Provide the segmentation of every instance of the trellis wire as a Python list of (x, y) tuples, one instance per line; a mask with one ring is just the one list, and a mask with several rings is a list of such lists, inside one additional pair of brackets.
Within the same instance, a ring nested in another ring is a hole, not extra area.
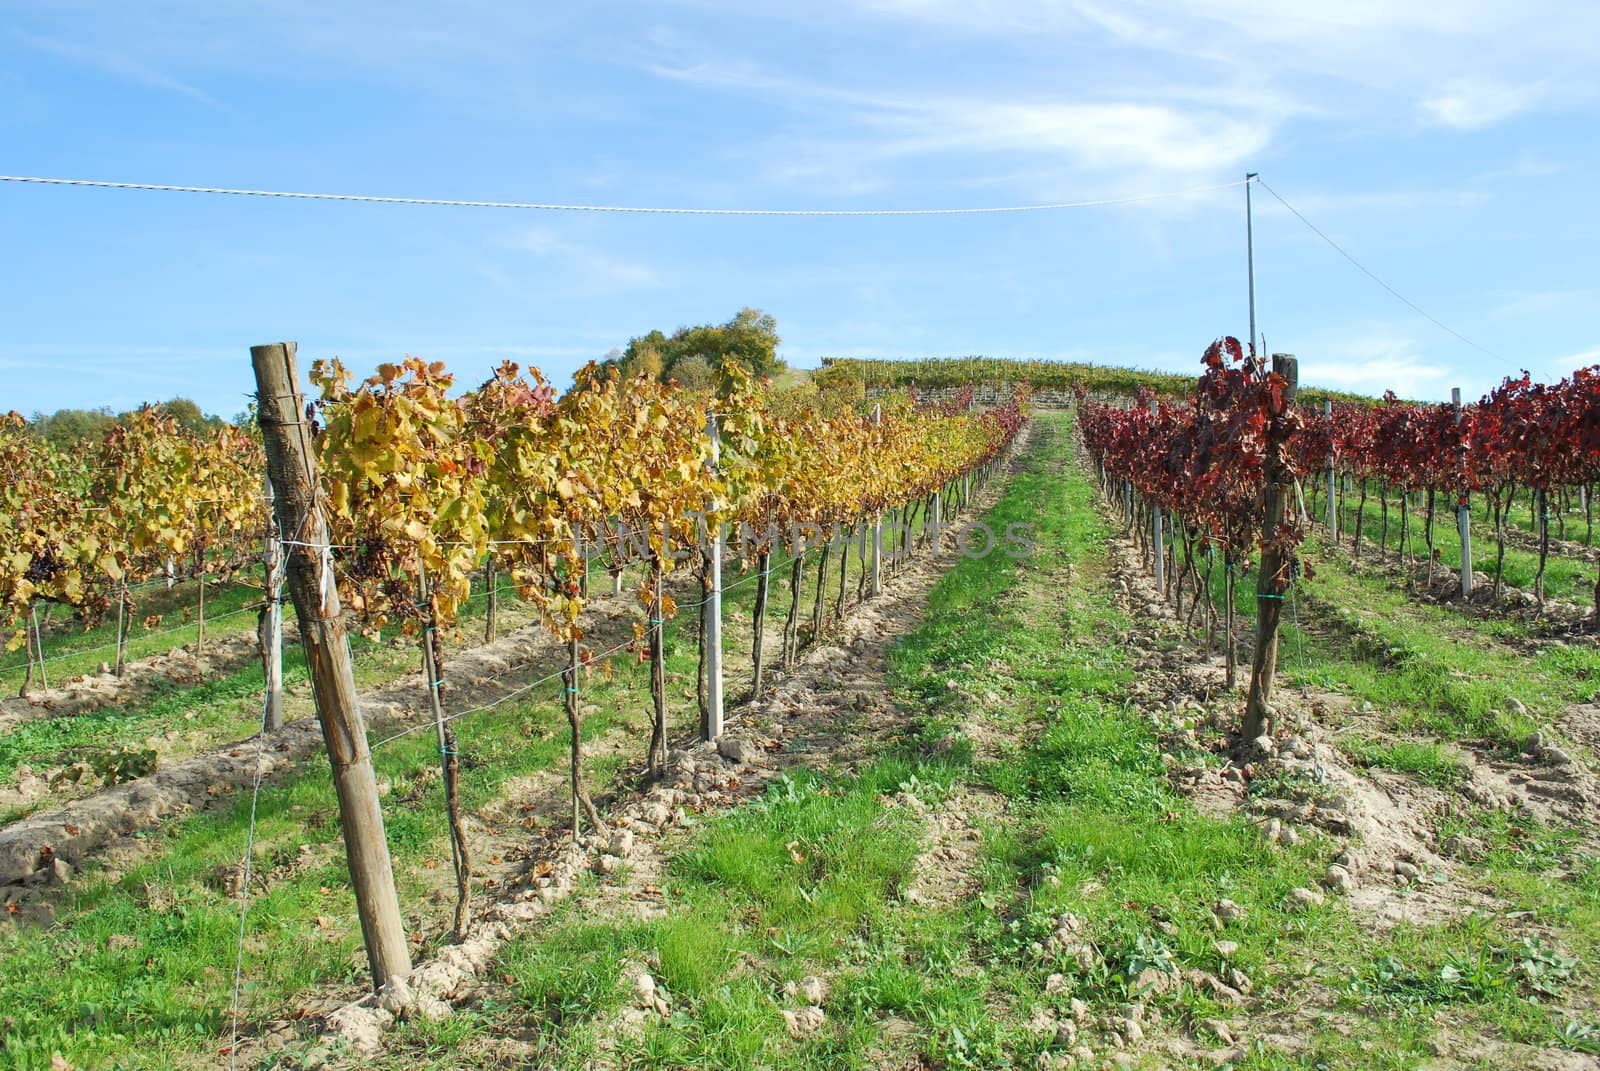
[[(239, 1033), (240, 1000), (243, 980), (243, 963), (253, 862), (253, 849), (256, 832), (259, 798), (263, 777), (264, 756), (271, 699), (270, 692), (263, 686), (261, 725), (258, 734), (247, 837), (241, 869), (240, 900), (240, 915), (233, 984), (231, 1026), (232, 1035), (229, 1053), (230, 1071), (236, 1068)], [(287, 555), (279, 553), (273, 573), (265, 579), (272, 598), (281, 599), (286, 569)]]

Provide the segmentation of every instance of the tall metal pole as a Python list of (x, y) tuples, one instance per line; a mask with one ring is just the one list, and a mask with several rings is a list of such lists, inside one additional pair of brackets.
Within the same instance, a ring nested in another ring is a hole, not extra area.
[(1254, 351), (1257, 345), (1253, 258), (1253, 220), (1251, 198), (1251, 185), (1258, 173), (1246, 173), (1245, 189), (1246, 193), (1247, 252), (1247, 271), (1249, 316), (1250, 346)]

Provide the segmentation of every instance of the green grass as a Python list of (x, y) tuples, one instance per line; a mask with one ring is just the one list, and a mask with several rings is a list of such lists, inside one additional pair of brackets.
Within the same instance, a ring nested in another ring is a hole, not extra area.
[[(1568, 704), (1587, 701), (1600, 689), (1600, 650), (1589, 644), (1548, 643), (1542, 646), (1520, 636), (1514, 624), (1464, 617), (1446, 607), (1414, 602), (1379, 578), (1361, 573), (1343, 562), (1329, 561), (1303, 586), (1315, 608), (1352, 642), (1336, 645), (1303, 636), (1305, 649), (1314, 653), (1308, 677), (1329, 669), (1348, 680), (1356, 677), (1348, 663), (1358, 661), (1369, 667), (1351, 693), (1374, 703), (1402, 708), (1401, 728), (1422, 728), (1446, 740), (1483, 737), (1514, 745), (1540, 723), (1548, 724)], [(1534, 719), (1514, 713), (1513, 698), (1524, 704)], [(1291, 674), (1299, 668), (1291, 658), (1284, 663)]]
[[(18, 765), (51, 766), (70, 763), (95, 753), (135, 745), (148, 736), (177, 728), (223, 741), (252, 735), (260, 724), (264, 675), (259, 663), (251, 663), (230, 674), (213, 677), (195, 686), (168, 684), (138, 702), (122, 707), (108, 707), (64, 717), (39, 719), (19, 724), (0, 737), (0, 780), (11, 781)], [(285, 686), (291, 686), (307, 678), (304, 663), (295, 647), (284, 665)]]
[[(477, 1032), (518, 1032), (528, 1047), (518, 1055), (528, 1066), (584, 1068), (604, 1052), (621, 1066), (678, 1067), (860, 1067), (870, 1002), (860, 987), (837, 993), (856, 1013), (843, 1015), (820, 1036), (802, 1044), (788, 1039), (778, 1007), (784, 984), (812, 973), (830, 973), (880, 939), (904, 939), (891, 915), (896, 892), (914, 859), (916, 819), (906, 811), (885, 811), (878, 797), (909, 769), (892, 760), (847, 783), (806, 774), (776, 783), (763, 799), (707, 826), (694, 846), (674, 861), (666, 894), (669, 912), (659, 919), (594, 917), (581, 890), (539, 935), (518, 937), (503, 950), (496, 967), (510, 982), (483, 1010)], [(669, 1017), (648, 1016), (631, 1031), (618, 1030), (615, 1017), (632, 998), (633, 978), (649, 972), (672, 1005)], [(387, 1067), (465, 1067), (471, 1047), (429, 1054), (424, 1038), (402, 1035)]]
[(1376, 767), (1415, 775), (1418, 779), (1438, 787), (1448, 788), (1460, 783), (1466, 776), (1467, 770), (1460, 758), (1436, 742), (1427, 740), (1397, 740), (1352, 739), (1340, 741), (1340, 746), (1355, 765), (1366, 767)]
[[(1430, 735), (1447, 742), (1486, 739), (1513, 749), (1534, 729), (1551, 723), (1569, 704), (1588, 701), (1600, 692), (1600, 649), (1587, 644), (1538, 640), (1523, 622), (1463, 615), (1452, 608), (1413, 600), (1384, 576), (1375, 575), (1343, 558), (1327, 558), (1313, 539), (1303, 552), (1315, 565), (1315, 577), (1299, 580), (1280, 626), (1279, 676), (1288, 685), (1342, 693), (1377, 710), (1387, 728)], [(1236, 585), (1236, 630), (1243, 646), (1252, 635), (1255, 576), (1251, 570)], [(1221, 610), (1224, 598), (1220, 569), (1213, 577), (1212, 596)], [(1517, 713), (1513, 699), (1523, 704), (1528, 714)]]
[[(1590, 1023), (1569, 1021), (1558, 1006), (1590, 1007), (1600, 921), (1600, 865), (1581, 852), (1579, 834), (1469, 810), (1444, 818), (1440, 834), (1475, 837), (1479, 859), (1455, 878), (1531, 914), (1467, 916), (1445, 926), (1366, 931), (1336, 901), (1291, 911), (1286, 894), (1319, 878), (1332, 845), (1313, 832), (1291, 850), (1267, 845), (1249, 819), (1203, 816), (1168, 782), (1161, 747), (1170, 717), (1129, 700), (1138, 672), (1124, 636), (1135, 625), (1111, 598), (1105, 547), (1111, 531), (1093, 509), (1092, 486), (1072, 465), (1067, 421), (1047, 419), (1023, 468), (986, 519), (993, 529), (1028, 522), (1040, 551), (1030, 559), (957, 559), (931, 593), (924, 622), (890, 649), (889, 680), (911, 723), (856, 774), (797, 773), (773, 783), (762, 798), (684, 831), (665, 872), (659, 917), (620, 913), (584, 890), (502, 951), (483, 999), (443, 1024), (405, 1024), (372, 1066), (402, 1068), (542, 1067), (963, 1068), (1033, 1067), (1054, 1041), (1026, 1024), (1078, 996), (1100, 1015), (1142, 998), (1170, 1033), (1241, 1013), (1192, 988), (1153, 994), (1140, 985), (1174, 970), (1241, 968), (1254, 983), (1253, 1010), (1290, 1017), (1315, 1004), (1328, 1018), (1291, 1018), (1305, 1048), (1293, 1053), (1256, 1045), (1239, 1068), (1421, 1068), (1440, 1024), (1535, 1044), (1582, 1047)], [(0, 1006), (10, 1018), (0, 1066), (47, 1067), (56, 1052), (81, 1065), (141, 1068), (214, 1060), (224, 1029), (238, 905), (220, 889), (214, 871), (238, 860), (247, 821), (242, 800), (152, 832), (163, 847), (122, 875), (88, 874), (64, 894), (58, 931), (0, 936)], [(286, 1014), (313, 996), (361, 991), (365, 966), (339, 861), (336, 809), (325, 770), (310, 768), (263, 792), (258, 862), (275, 877), (251, 908), (246, 963), (248, 1023)], [(1403, 596), (1390, 605), (1356, 575), (1325, 597), (1380, 611), (1354, 635), (1286, 634), (1281, 660), (1291, 678), (1392, 700), (1395, 719), (1451, 740), (1489, 716), (1495, 696), (1540, 679), (1498, 658), (1509, 646), (1468, 626), (1396, 652), (1383, 615), (1416, 610)], [(430, 948), (442, 935), (448, 906), (428, 899), (448, 878), (442, 818), (428, 733), (377, 752), (402, 902)], [(552, 694), (499, 707), (459, 724), (467, 757), (462, 803), (471, 812), (502, 796), (510, 779), (561, 770), (567, 739)], [(904, 898), (924, 836), (919, 814), (883, 801), (901, 790), (932, 804), (960, 793), (997, 800), (974, 863), (949, 907)], [(585, 684), (589, 734), (639, 725), (648, 702), (643, 673), (624, 659), (613, 678)], [(1362, 761), (1447, 783), (1458, 766), (1428, 735), (1392, 742), (1369, 734), (1344, 743)], [(827, 1023), (798, 1040), (784, 1030), (785, 985), (813, 973), (828, 979)], [(679, 620), (670, 663), (675, 719), (684, 716), (694, 663)], [(633, 1015), (632, 978), (647, 969), (671, 996), (669, 1015)], [(730, 591), (731, 618), (747, 621), (753, 583)], [(1087, 956), (1053, 940), (1068, 912)], [(1221, 924), (1211, 909), (1224, 896), (1244, 908), (1243, 918)], [(591, 764), (592, 787), (616, 777), (616, 761)], [(1455, 692), (1428, 681), (1456, 671)], [(1226, 962), (1216, 941), (1239, 944)]]
[[(1041, 552), (1030, 561), (959, 561), (933, 590), (925, 623), (891, 650), (890, 680), (904, 700), (924, 712), (896, 746), (856, 778), (804, 777), (774, 785), (763, 802), (737, 810), (693, 834), (672, 865), (666, 919), (639, 925), (572, 904), (556, 931), (519, 938), (504, 958), (518, 995), (486, 1013), (479, 1034), (533, 1033), (539, 1043), (522, 1057), (540, 1066), (583, 1067), (604, 1051), (616, 1067), (863, 1067), (919, 1059), (934, 1067), (1027, 1066), (1050, 1042), (1024, 1025), (1039, 1004), (1082, 994), (1104, 1010), (1127, 998), (1131, 979), (1143, 962), (1218, 966), (1207, 905), (1222, 894), (1249, 904), (1253, 919), (1243, 962), (1253, 967), (1289, 932), (1312, 926), (1311, 916), (1286, 916), (1276, 907), (1290, 888), (1311, 878), (1310, 848), (1295, 853), (1266, 848), (1249, 822), (1205, 820), (1166, 787), (1155, 728), (1120, 697), (1132, 670), (1114, 635), (1126, 623), (1104, 594), (1103, 529), (1089, 508), (1088, 487), (1077, 477), (1060, 486), (1071, 443), (1054, 421), (1030, 462), (986, 520), (994, 529), (1025, 520), (1033, 524)], [(921, 837), (920, 822), (881, 803), (882, 794), (906, 787), (935, 802), (961, 786), (1004, 793), (1008, 814), (989, 828), (970, 895), (951, 909), (908, 903), (897, 896)], [(704, 954), (676, 985), (674, 1014), (629, 1032), (615, 1026), (629, 974), (654, 954), (671, 989), (673, 928), (687, 925)], [(806, 973), (825, 975), (832, 989), (826, 1028), (802, 1042), (788, 1038), (777, 1019), (785, 982)], [(1035, 947), (1066, 909), (1080, 913), (1102, 957), (1089, 970)], [(1018, 748), (1000, 757), (981, 756), (958, 732), (976, 715), (1018, 734)], [(412, 1067), (431, 1042), (402, 1044), (394, 1065)], [(1066, 971), (1070, 991), (1042, 999), (1046, 977)], [(450, 1056), (465, 1067), (493, 1049), (467, 1046)], [(999, 709), (971, 705), (987, 688), (1004, 695)], [(885, 1033), (890, 1021), (906, 1022), (910, 1033)]]
[[(0, 1068), (48, 1068), (54, 1054), (85, 1066), (164, 1067), (215, 1049), (228, 1018), (238, 905), (216, 874), (240, 860), (248, 827), (249, 799), (235, 796), (204, 813), (170, 821), (139, 836), (153, 842), (149, 857), (118, 874), (104, 874), (92, 863), (62, 894), (56, 909), (62, 924), (45, 935), (0, 927), (0, 1008), (6, 1008)], [(342, 862), (336, 804), (327, 769), (313, 760), (281, 782), (264, 787), (258, 814), (256, 869), (271, 874), (270, 889), (252, 899), (245, 962), (244, 1019), (253, 1022), (291, 1013), (299, 1000), (334, 989), (355, 997), (365, 985), (366, 964)], [(432, 898), (451, 879), (432, 733), (403, 737), (373, 753), (379, 778), (393, 786), (385, 803), (386, 827), (410, 932), (423, 934), (429, 949), (442, 938), (449, 906)], [(30, 723), (0, 745), (0, 768), (135, 740), (192, 711), (186, 725), (223, 736), (248, 730), (259, 711), (261, 668), (253, 664), (194, 689), (165, 691), (131, 709)], [(569, 741), (558, 681), (550, 681), (536, 692), (456, 723), (463, 751), (462, 806), (470, 814), (504, 795), (513, 779), (564, 771)], [(625, 653), (611, 661), (611, 674), (593, 673), (583, 686), (583, 702), (600, 708), (583, 723), (586, 740), (627, 728), (642, 757), (649, 700), (646, 670)], [(675, 728), (693, 715), (695, 613), (687, 608), (667, 629), (669, 699)], [(725, 597), (730, 690), (749, 674), (750, 615), (756, 584), (729, 572)], [(415, 666), (415, 649), (398, 651), (355, 637), (361, 683), (383, 682)], [(605, 790), (621, 772), (618, 758), (589, 758), (585, 774), (592, 793)], [(687, 985), (698, 962), (695, 932), (683, 931), (678, 979)], [(770, 643), (787, 606), (786, 576), (781, 599), (775, 582), (767, 629)], [(461, 623), (469, 633), (482, 613), (479, 599)], [(292, 654), (285, 669), (290, 681), (300, 680), (300, 661)], [(815, 571), (808, 568), (801, 606), (808, 609)], [(853, 560), (847, 588), (853, 598), (856, 571)], [(838, 572), (830, 568), (829, 607)]]
[[(264, 672), (258, 660), (252, 659), (227, 673), (217, 673), (194, 685), (164, 680), (127, 702), (71, 715), (36, 719), (16, 725), (0, 739), (0, 785), (15, 780), (17, 766), (25, 764), (43, 770), (114, 754), (126, 749), (143, 749), (148, 741), (178, 731), (181, 741), (158, 740), (156, 748), (164, 764), (207, 746), (216, 746), (252, 735), (260, 723)], [(412, 647), (399, 651), (358, 634), (351, 637), (359, 687), (380, 686), (416, 667), (419, 657)], [(284, 683), (288, 689), (309, 679), (299, 646), (285, 646)], [(485, 601), (476, 597), (463, 612), (459, 623), (469, 643), (479, 635)], [(522, 614), (520, 602), (510, 592), (501, 591), (501, 618), (509, 624)], [(33, 807), (2, 816), (10, 822), (31, 810), (60, 801), (48, 796)], [(92, 778), (67, 791), (92, 787)], [(298, 713), (310, 713), (309, 704), (299, 704)]]
[[(1598, 568), (1595, 564), (1563, 555), (1554, 546), (1547, 556), (1544, 580), (1546, 597), (1591, 606)], [(1373, 484), (1364, 512), (1361, 555), (1363, 559), (1380, 557), (1392, 560), (1397, 555), (1400, 541), (1399, 504), (1397, 495), (1389, 501), (1388, 547), (1381, 551), (1377, 541), (1382, 533), (1382, 507)], [(1508, 534), (1502, 571), (1503, 583), (1532, 592), (1538, 567), (1537, 546), (1517, 542)], [(1440, 495), (1435, 517), (1434, 544), (1440, 555), (1440, 569), (1459, 573), (1461, 556), (1454, 512)], [(1481, 511), (1474, 511), (1471, 528), (1474, 569), (1494, 578), (1497, 552), (1494, 528)], [(1414, 560), (1425, 562), (1427, 550), (1424, 538), (1425, 510), (1412, 509), (1408, 518), (1407, 554)], [(1340, 520), (1341, 545), (1349, 552), (1355, 528), (1359, 495), (1346, 493)], [(1514, 510), (1510, 525), (1528, 535), (1526, 510), (1522, 511), (1520, 527)], [(1325, 499), (1321, 500), (1314, 514), (1320, 523), (1326, 519)], [(1550, 533), (1554, 539), (1557, 528), (1552, 520)], [(1583, 535), (1580, 520), (1579, 541)]]
[[(127, 642), (126, 660), (132, 661), (194, 643), (198, 636), (198, 621), (194, 619), (197, 606), (197, 583), (184, 580), (169, 590), (157, 586), (138, 598)], [(106, 620), (87, 630), (57, 607), (49, 627), (44, 629), (44, 650), (48, 680), (54, 685), (70, 677), (97, 673), (100, 663), (115, 664), (116, 619), (115, 606)], [(256, 629), (254, 606), (262, 601), (261, 588), (244, 583), (212, 583), (206, 589), (207, 642)], [(22, 648), (0, 654), (0, 691), (14, 694), (23, 682), (28, 656)], [(148, 630), (142, 623), (150, 615), (162, 618)], [(37, 687), (40, 680), (36, 670), (34, 682)], [(286, 616), (293, 620), (292, 608)]]

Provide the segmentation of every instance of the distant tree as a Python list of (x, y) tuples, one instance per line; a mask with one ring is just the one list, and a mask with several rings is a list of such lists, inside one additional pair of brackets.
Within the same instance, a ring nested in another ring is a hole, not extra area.
[(108, 408), (91, 410), (79, 409), (62, 409), (50, 414), (35, 412), (30, 423), (35, 434), (59, 449), (72, 449), (86, 440), (98, 440), (116, 420)]
[(602, 368), (615, 366), (624, 377), (645, 374), (664, 380), (675, 380), (684, 385), (708, 386), (712, 375), (720, 370), (727, 359), (735, 359), (759, 377), (774, 377), (787, 367), (776, 354), (780, 343), (775, 318), (761, 310), (746, 307), (724, 324), (680, 327), (670, 337), (658, 330), (633, 338), (622, 353), (602, 363)]
[[(98, 441), (114, 424), (125, 423), (132, 411), (114, 415), (108, 408), (92, 409), (63, 409), (47, 414), (36, 411), (30, 422), (35, 434), (60, 449), (71, 449), (87, 441)], [(205, 414), (194, 400), (178, 397), (152, 406), (177, 421), (179, 425), (192, 432), (201, 433), (216, 429), (225, 423), (221, 417)]]
[(220, 427), (223, 423), (220, 417), (204, 414), (197, 403), (188, 398), (178, 397), (165, 402), (157, 403), (155, 407), (179, 423), (179, 425), (192, 432), (201, 433)]
[(715, 370), (706, 356), (697, 354), (682, 359), (674, 365), (668, 378), (674, 380), (682, 387), (689, 390), (708, 390), (714, 382)]

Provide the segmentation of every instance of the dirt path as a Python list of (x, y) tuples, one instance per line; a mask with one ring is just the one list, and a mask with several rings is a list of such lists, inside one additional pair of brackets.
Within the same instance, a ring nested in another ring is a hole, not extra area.
[[(259, 745), (256, 737), (222, 745), (169, 765), (134, 781), (109, 787), (55, 809), (25, 818), (0, 830), (0, 897), (9, 903), (44, 896), (47, 883), (60, 884), (73, 868), (110, 851), (119, 866), (149, 850), (148, 842), (137, 840), (134, 835), (174, 816), (213, 806), (254, 782), (259, 751), (262, 774), (268, 783), (281, 779), (322, 748), (321, 728), (315, 717), (303, 717), (290, 722)], [(491, 702), (558, 668), (556, 646), (543, 626), (531, 623), (494, 642), (454, 653), (446, 667), (446, 694), (470, 695), (474, 703)], [(380, 736), (414, 726), (427, 714), (421, 672), (413, 671), (358, 697), (369, 730)], [(631, 632), (631, 621), (618, 597), (608, 596), (597, 612), (596, 642), (617, 643)]]
[[(662, 910), (661, 878), (686, 833), (684, 822), (717, 814), (764, 792), (768, 783), (795, 768), (848, 771), (876, 760), (915, 718), (889, 697), (886, 655), (892, 642), (921, 624), (932, 588), (956, 560), (956, 533), (947, 529), (935, 554), (924, 552), (884, 578), (883, 595), (858, 603), (759, 698), (730, 713), (726, 734), (714, 745), (679, 736), (663, 781), (650, 785), (637, 765), (624, 770), (622, 782), (602, 805), (609, 828), (576, 844), (556, 830), (532, 841), (513, 832), (497, 847), (498, 863), (486, 868), (484, 885), (493, 891), (467, 938), (416, 969), (406, 991), (351, 1003), (324, 1017), (266, 1023), (240, 1056), (262, 1061), (298, 1035), (324, 1033), (367, 1053), (378, 1052), (398, 1010), (427, 1017), (446, 1017), (453, 1006), (480, 1000), (502, 983), (485, 970), (502, 945), (515, 933), (538, 927), (589, 873), (602, 881), (591, 910), (619, 916), (649, 917)], [(977, 851), (976, 821), (988, 804), (954, 796), (946, 805), (932, 810), (917, 802), (928, 821), (931, 847), (925, 852), (926, 896), (939, 901), (958, 896)], [(561, 813), (568, 805), (564, 780), (553, 774), (530, 779), (484, 814)], [(1002, 473), (974, 499), (970, 513), (978, 514), (999, 498), (1032, 437), (1032, 427), (1023, 430)], [(495, 1041), (506, 1061), (526, 1060), (533, 1043), (503, 1037)], [(617, 734), (603, 746), (639, 749), (642, 743)]]
[[(260, 659), (259, 644), (253, 631), (232, 633), (209, 641), (203, 654), (188, 645), (127, 662), (123, 678), (108, 672), (69, 678), (49, 688), (33, 685), (27, 697), (13, 697), (0, 700), (0, 734), (28, 721), (71, 716), (108, 707), (126, 705), (175, 686), (192, 686), (216, 675), (230, 673)], [(285, 647), (299, 641), (292, 621), (285, 623)]]
[[(1356, 705), (1350, 697), (1278, 685), (1274, 699), (1279, 721), (1272, 739), (1246, 743), (1237, 738), (1249, 675), (1248, 646), (1240, 655), (1240, 691), (1223, 688), (1221, 658), (1184, 641), (1180, 624), (1146, 572), (1135, 541), (1121, 536), (1112, 541), (1113, 576), (1121, 601), (1147, 628), (1132, 642), (1142, 676), (1133, 694), (1155, 716), (1168, 718), (1169, 776), (1202, 813), (1221, 819), (1246, 814), (1269, 843), (1294, 845), (1309, 836), (1326, 838), (1326, 870), (1318, 886), (1294, 891), (1308, 904), (1336, 896), (1363, 929), (1378, 934), (1398, 924), (1446, 928), (1480, 912), (1511, 917), (1514, 906), (1485, 892), (1472, 867), (1486, 846), (1471, 834), (1442, 834), (1447, 817), (1500, 810), (1547, 826), (1581, 831), (1590, 853), (1599, 849), (1600, 802), (1593, 776), (1558, 749), (1533, 744), (1512, 759), (1487, 746), (1454, 748), (1466, 772), (1456, 785), (1440, 788), (1407, 773), (1353, 767), (1320, 717), (1334, 707), (1349, 717)], [(1335, 995), (1311, 986), (1292, 1009), (1272, 1011), (1249, 999), (1225, 1025), (1228, 1045), (1218, 1048), (1214, 1029), (1167, 1040), (1168, 1052), (1222, 1065), (1245, 1056), (1252, 1036), (1293, 1052), (1298, 1039), (1338, 1021), (1357, 1031), (1360, 1021), (1339, 1008)], [(1470, 1065), (1567, 1069), (1600, 1067), (1592, 1056), (1445, 1031), (1434, 1044), (1443, 1068)], [(1586, 740), (1600, 721), (1593, 708), (1572, 711), (1564, 729)], [(1383, 729), (1381, 718), (1361, 716), (1361, 735), (1390, 743), (1401, 738)], [(1182, 760), (1196, 750), (1212, 752), (1216, 765)], [(1537, 934), (1537, 923), (1507, 923), (1507, 929)], [(1118, 520), (1102, 501), (1103, 515), (1114, 525)]]

